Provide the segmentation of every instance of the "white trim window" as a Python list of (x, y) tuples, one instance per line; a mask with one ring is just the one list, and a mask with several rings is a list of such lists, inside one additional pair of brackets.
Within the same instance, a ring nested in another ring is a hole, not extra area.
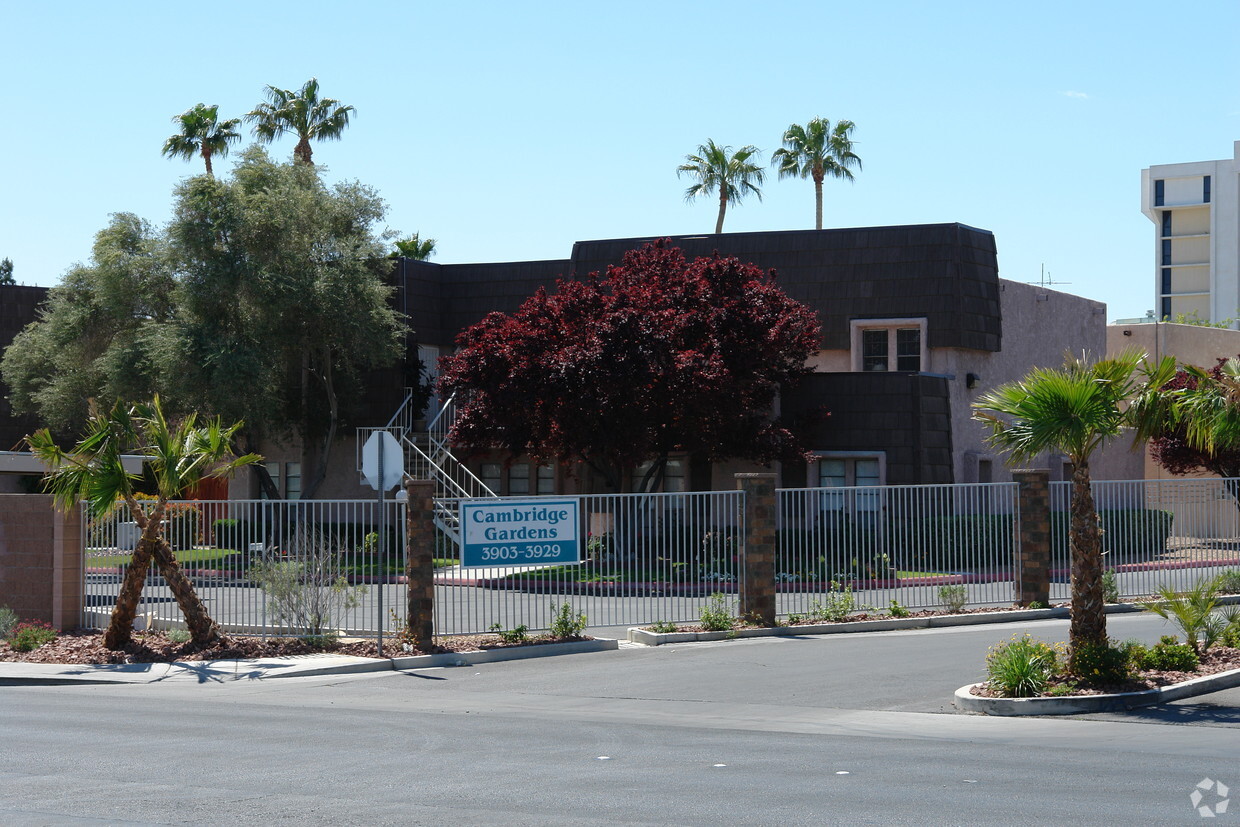
[(850, 335), (853, 371), (878, 372), (922, 372), (928, 368), (928, 356), (926, 345), (926, 318), (908, 318), (904, 319), (888, 319), (854, 320), (850, 322)]
[(823, 491), (820, 497), (820, 510), (824, 512), (863, 514), (870, 514), (880, 511), (882, 502), (882, 492), (872, 488), (885, 485), (885, 454), (878, 452), (819, 452), (819, 458), (815, 464), (816, 486), (822, 489), (848, 489), (837, 491)]

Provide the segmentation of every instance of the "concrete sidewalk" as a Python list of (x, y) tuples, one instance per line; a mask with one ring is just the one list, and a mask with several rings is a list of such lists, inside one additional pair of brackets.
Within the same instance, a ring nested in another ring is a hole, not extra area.
[(484, 663), (613, 650), (620, 646), (617, 640), (596, 638), (591, 640), (529, 645), (470, 652), (383, 658), (368, 658), (337, 655), (329, 653), (243, 660), (189, 661), (166, 663), (102, 664), (51, 664), (8, 662), (0, 663), (0, 685), (30, 684), (53, 685), (78, 684), (146, 684), (172, 682), (209, 683), (397, 671), (452, 666), (466, 666)]

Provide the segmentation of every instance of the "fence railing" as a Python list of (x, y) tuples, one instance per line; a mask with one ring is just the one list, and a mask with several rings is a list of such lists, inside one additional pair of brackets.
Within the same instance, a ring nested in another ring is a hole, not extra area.
[[(441, 530), (436, 551), (435, 632), (438, 637), (526, 627), (532, 633), (550, 628), (553, 613), (567, 603), (573, 614), (584, 613), (592, 629), (696, 622), (715, 593), (736, 613), (744, 567), (744, 491), (579, 496), (582, 541), (581, 562), (563, 565), (460, 568), (457, 540)], [(908, 609), (1010, 605), (1021, 585), (1017, 483), (988, 484), (794, 489), (777, 490), (775, 584), (778, 615), (812, 615), (846, 588), (857, 607), (889, 608), (893, 600)], [(229, 632), (305, 636), (336, 631), (365, 636), (397, 630), (406, 608), (404, 504), (385, 502), (381, 534), (378, 503), (370, 500), (323, 501), (233, 500), (172, 503), (165, 519), (168, 540), (211, 614)], [(1104, 559), (1121, 597), (1148, 596), (1164, 585), (1180, 591), (1227, 569), (1240, 569), (1240, 481), (1192, 479), (1093, 483), (1103, 536)], [(105, 627), (139, 534), (123, 505), (105, 518), (86, 523), (84, 626)], [(1051, 601), (1070, 598), (1069, 483), (1051, 483)], [(181, 613), (156, 567), (151, 567), (138, 616), (158, 627), (181, 626)], [(460, 498), (439, 498), (437, 512), (455, 514)]]
[[(1129, 481), (1094, 481), (1092, 489), (1102, 531), (1104, 569), (1111, 571), (1120, 598), (1151, 595), (1164, 585), (1182, 591), (1227, 569), (1240, 566), (1240, 479), (1173, 479)], [(1052, 545), (1051, 580), (1052, 600), (1067, 599), (1070, 593), (1070, 562), (1069, 546), (1071, 482), (1051, 482), (1051, 523)]]
[[(714, 593), (723, 593), (725, 603), (735, 612), (737, 591), (743, 576), (739, 530), (744, 495), (738, 491), (665, 494), (590, 495), (580, 496), (580, 525), (584, 539), (581, 563), (555, 566), (502, 566), (441, 572), (437, 576), (435, 628), (438, 635), (482, 633), (496, 625), (505, 630), (523, 626), (532, 631), (548, 629), (553, 610), (568, 603), (573, 612), (586, 614), (590, 628), (645, 625), (657, 622), (693, 622)], [(442, 498), (435, 505), (454, 512), (460, 500)]]
[(1016, 483), (792, 489), (777, 490), (777, 547), (776, 552), (777, 610), (781, 615), (813, 614), (847, 589), (856, 605), (887, 609), (893, 600), (907, 608), (936, 608), (948, 602), (976, 605), (1011, 604), (1019, 552), (1014, 528), (1017, 517)]
[[(370, 635), (389, 622), (389, 608), (403, 613), (404, 534), (403, 505), (389, 501), (381, 521), (378, 502), (361, 500), (311, 501), (231, 500), (170, 503), (164, 528), (171, 548), (214, 620), (228, 632), (302, 636), (339, 632)], [(137, 526), (123, 504), (107, 516), (86, 523), (84, 627), (105, 628), (138, 539)], [(138, 609), (139, 617), (157, 628), (181, 626), (182, 615), (157, 566), (151, 565)]]

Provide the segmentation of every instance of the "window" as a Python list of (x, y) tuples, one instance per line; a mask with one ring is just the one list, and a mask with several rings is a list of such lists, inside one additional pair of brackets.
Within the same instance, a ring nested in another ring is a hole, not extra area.
[(1207, 175), (1203, 179), (1203, 203), (1211, 203), (1211, 176)]
[[(885, 475), (885, 455), (841, 453), (837, 454), (824, 454), (818, 461), (817, 486), (826, 489), (847, 489), (882, 486)], [(880, 510), (882, 491), (864, 490), (824, 491), (820, 500), (820, 509), (825, 512), (836, 512), (873, 513)]]
[(1165, 199), (1165, 180), (1159, 179), (1154, 181), (1154, 206), (1163, 206)]
[(555, 470), (553, 466), (549, 465), (539, 465), (537, 468), (537, 484), (536, 493), (541, 494), (555, 494)]
[(502, 489), (502, 482), (501, 465), (498, 463), (484, 463), (481, 467), (479, 476), (482, 483), (493, 493), (499, 494)]
[(1170, 239), (1163, 239), (1161, 243), (1161, 264), (1166, 265), (1172, 264), (1172, 243)]
[(1162, 293), (1172, 293), (1172, 270), (1169, 268), (1163, 268), (1161, 271), (1161, 281)]
[(508, 470), (508, 495), (526, 495), (530, 493), (530, 472), (528, 463), (513, 463)]
[(852, 334), (853, 369), (857, 371), (874, 372), (898, 371), (905, 372), (921, 372), (928, 361), (925, 347), (925, 319), (885, 319), (881, 320), (855, 320), (851, 322)]
[[(661, 485), (657, 486), (651, 490), (667, 493), (681, 493), (686, 491), (686, 461), (682, 459), (668, 459), (664, 467)], [(634, 472), (632, 482), (634, 490), (638, 488), (653, 465), (653, 460), (642, 463)]]
[[(270, 461), (265, 461), (263, 465), (276, 489), (278, 495), (282, 488), (282, 468), (280, 462)], [(260, 494), (263, 499), (267, 498), (265, 491)]]
[(1161, 214), (1161, 221), (1162, 223), (1161, 236), (1168, 237), (1172, 235), (1172, 210), (1164, 210)]
[(1171, 299), (1164, 297), (1161, 302), (1161, 319), (1171, 319), (1172, 304)]
[(285, 495), (288, 500), (296, 500), (300, 499), (301, 489), (301, 462), (290, 462), (286, 463), (285, 490)]

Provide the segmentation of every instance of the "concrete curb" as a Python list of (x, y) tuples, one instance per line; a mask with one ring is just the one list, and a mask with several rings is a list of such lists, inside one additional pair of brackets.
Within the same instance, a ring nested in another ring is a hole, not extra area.
[(245, 660), (197, 661), (144, 664), (50, 664), (0, 663), (0, 685), (146, 684), (173, 681), (198, 683), (354, 674), (485, 664), (505, 661), (617, 650), (620, 641), (609, 639), (589, 640), (519, 646), (471, 652), (438, 654), (377, 659), (333, 655)]
[(1081, 696), (1021, 698), (996, 698), (973, 695), (970, 690), (979, 684), (970, 684), (955, 691), (954, 704), (960, 710), (998, 716), (1058, 715), (1122, 711), (1159, 704), (1233, 688), (1240, 686), (1240, 669), (1200, 677), (1164, 687), (1136, 692)]
[[(653, 646), (675, 643), (762, 637), (797, 637), (817, 635), (982, 625), (1069, 618), (1068, 608), (1049, 608), (908, 618), (888, 618), (876, 620), (838, 622), (810, 625), (784, 626), (770, 628), (742, 629), (718, 632), (689, 632), (657, 633), (636, 627), (628, 629), (628, 638), (631, 643)], [(1142, 611), (1141, 607), (1130, 604), (1111, 604), (1106, 607), (1107, 614), (1137, 612)]]

